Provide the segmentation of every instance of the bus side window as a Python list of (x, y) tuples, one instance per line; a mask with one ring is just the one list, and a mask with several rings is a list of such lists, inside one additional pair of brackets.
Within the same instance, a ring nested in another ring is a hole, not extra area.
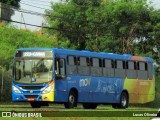
[(130, 80), (131, 79), (136, 79), (137, 77), (136, 64), (136, 62), (134, 61), (127, 61), (126, 65), (127, 63), (126, 67), (127, 66), (126, 72), (127, 74), (127, 76)]
[(74, 56), (69, 56), (68, 55), (67, 60), (68, 65), (76, 65), (77, 63), (76, 57)]
[(59, 79), (65, 79), (66, 73), (65, 65), (66, 67), (65, 63), (65, 59), (60, 58), (56, 60), (56, 77), (57, 81)]
[(78, 64), (77, 62), (78, 67), (77, 65), (78, 70), (78, 74), (83, 75), (90, 75), (90, 66), (89, 65), (90, 61), (88, 57), (79, 57), (77, 58)]
[(148, 63), (148, 68), (147, 66), (148, 70), (148, 74), (149, 80), (152, 80), (153, 78), (153, 68), (152, 63)]
[(68, 56), (67, 58), (67, 62), (68, 66), (66, 67), (68, 67), (67, 72), (69, 74), (74, 74), (72, 75), (77, 74), (77, 65), (76, 67), (77, 62), (77, 58), (74, 56)]
[(96, 76), (102, 76), (102, 60), (98, 58), (91, 58), (90, 62), (91, 60), (91, 75)]
[(115, 69), (115, 77), (125, 78), (126, 76), (126, 72), (124, 68), (125, 66), (123, 60), (116, 60), (115, 63), (116, 63), (115, 66), (116, 64)]
[(104, 59), (103, 62), (103, 76), (110, 77), (114, 77), (114, 67), (115, 63), (114, 65), (114, 60), (108, 59)]
[(148, 80), (148, 73), (147, 68), (148, 70), (146, 63), (147, 62), (142, 62), (144, 61), (140, 62), (142, 61), (138, 62), (139, 66), (138, 73), (138, 79), (143, 80)]

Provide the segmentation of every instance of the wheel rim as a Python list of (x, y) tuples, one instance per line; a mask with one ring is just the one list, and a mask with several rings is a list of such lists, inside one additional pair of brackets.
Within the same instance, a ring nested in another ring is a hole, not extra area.
[(72, 95), (70, 95), (69, 99), (70, 103), (72, 103), (73, 104), (75, 100), (74, 96)]
[(122, 105), (122, 106), (126, 106), (127, 102), (127, 100), (125, 96), (122, 97), (122, 103), (121, 101)]

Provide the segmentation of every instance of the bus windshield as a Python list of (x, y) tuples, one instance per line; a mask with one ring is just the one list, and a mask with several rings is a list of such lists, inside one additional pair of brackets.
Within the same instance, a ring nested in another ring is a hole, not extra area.
[(27, 84), (36, 83), (44, 83), (48, 82), (52, 80), (53, 70), (53, 60), (50, 59), (38, 58), (34, 59), (17, 59), (15, 60), (14, 71), (14, 82), (23, 83), (29, 83)]

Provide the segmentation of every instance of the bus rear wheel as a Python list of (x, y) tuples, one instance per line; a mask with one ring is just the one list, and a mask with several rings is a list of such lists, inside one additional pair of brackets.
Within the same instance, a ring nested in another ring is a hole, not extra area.
[(77, 103), (77, 99), (76, 94), (72, 91), (71, 91), (68, 97), (68, 102), (64, 103), (65, 108), (70, 109), (70, 108), (74, 108), (74, 107)]
[(86, 109), (96, 109), (97, 108), (97, 104), (95, 103), (83, 103), (83, 108)]
[(118, 108), (124, 109), (128, 108), (129, 102), (129, 97), (127, 93), (126, 92), (122, 92), (120, 99), (120, 103), (118, 104)]
[(128, 108), (129, 102), (129, 98), (126, 92), (122, 92), (120, 99), (120, 103), (118, 104), (116, 103), (112, 104), (112, 107), (116, 109), (119, 108), (120, 109), (124, 109)]

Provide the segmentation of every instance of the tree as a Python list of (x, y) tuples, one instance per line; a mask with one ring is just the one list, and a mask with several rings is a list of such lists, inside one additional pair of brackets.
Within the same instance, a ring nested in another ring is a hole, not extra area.
[(7, 21), (11, 20), (11, 17), (14, 13), (13, 9), (11, 9), (11, 5), (13, 7), (19, 8), (20, 5), (19, 4), (20, 0), (0, 0), (0, 13), (1, 11), (0, 16), (0, 21), (5, 20), (9, 20)]
[(52, 27), (56, 30), (49, 30), (49, 33), (52, 34), (57, 34), (58, 38), (63, 41), (68, 39), (71, 44), (70, 43), (70, 47), (77, 49), (85, 49), (87, 38), (88, 40), (87, 34), (89, 28), (88, 25), (87, 17), (86, 12), (89, 7), (93, 6), (97, 6), (99, 5), (99, 1), (102, 1), (100, 0), (94, 0), (90, 1), (86, 0), (78, 0), (80, 1), (74, 0), (70, 0), (66, 2), (63, 1), (60, 3), (51, 4), (54, 12), (48, 11), (46, 12), (52, 15), (48, 19), (48, 21), (51, 27)]
[(59, 41), (63, 41), (67, 40), (70, 44), (70, 48), (74, 46), (75, 49), (87, 49), (93, 51), (103, 51), (121, 53), (126, 53), (138, 55), (144, 55), (152, 57), (156, 56), (152, 49), (153, 49), (156, 44), (159, 44), (160, 34), (159, 30), (160, 24), (160, 10), (155, 9), (151, 6), (149, 6), (146, 0), (90, 0), (92, 1), (84, 0), (63, 0), (59, 3), (52, 3), (52, 11), (47, 11), (47, 13), (51, 15), (48, 19), (49, 26), (55, 30), (50, 29), (47, 33), (57, 35)]

